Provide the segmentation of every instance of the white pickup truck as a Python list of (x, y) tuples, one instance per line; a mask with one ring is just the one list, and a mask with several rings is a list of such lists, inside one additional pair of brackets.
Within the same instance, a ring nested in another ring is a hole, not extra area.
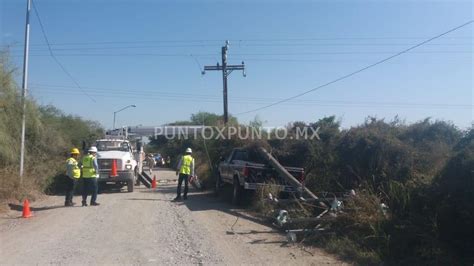
[[(96, 145), (98, 150), (97, 157), (99, 169), (99, 176), (98, 181), (104, 183), (114, 183), (122, 187), (126, 185), (128, 192), (133, 192), (134, 186), (138, 172), (138, 164), (135, 158), (132, 147), (129, 141), (127, 140), (116, 138), (118, 139), (103, 139), (97, 140)], [(117, 168), (117, 176), (111, 176), (112, 163), (115, 160)]]

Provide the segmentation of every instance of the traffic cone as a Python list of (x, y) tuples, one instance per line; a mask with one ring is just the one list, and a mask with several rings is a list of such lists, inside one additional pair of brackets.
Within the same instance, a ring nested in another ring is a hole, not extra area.
[(156, 175), (153, 177), (152, 184), (152, 188), (156, 188), (157, 184)]
[(25, 198), (23, 205), (23, 210), (22, 217), (25, 218), (29, 218), (33, 216), (30, 210), (29, 201), (26, 199)]
[(113, 160), (112, 163), (111, 172), (110, 170), (110, 175), (111, 177), (115, 177), (118, 176), (117, 169), (117, 165), (116, 160)]

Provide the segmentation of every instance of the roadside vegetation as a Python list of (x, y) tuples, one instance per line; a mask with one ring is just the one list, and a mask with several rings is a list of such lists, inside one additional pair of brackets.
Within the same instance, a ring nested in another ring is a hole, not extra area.
[(22, 200), (27, 197), (31, 200), (42, 193), (56, 190), (61, 184), (61, 175), (65, 172), (64, 163), (71, 148), (76, 147), (81, 148), (83, 141), (90, 141), (101, 135), (103, 131), (100, 125), (96, 122), (84, 120), (78, 117), (65, 114), (53, 106), (40, 106), (30, 96), (27, 101), (26, 120), (25, 171), (22, 184), (20, 184), (19, 170), (22, 112), (20, 87), (15, 81), (15, 77), (18, 73), (14, 67), (10, 64), (6, 53), (0, 53), (0, 202), (4, 208), (6, 202), (11, 201)]
[[(332, 234), (307, 237), (304, 241), (309, 244), (320, 246), (342, 257), (360, 264), (396, 264), (405, 263), (410, 265), (431, 264), (462, 264), (474, 261), (472, 240), (474, 236), (474, 183), (473, 179), (474, 159), (474, 130), (461, 130), (449, 122), (427, 119), (410, 124), (395, 118), (392, 122), (370, 117), (360, 125), (342, 130), (336, 117), (326, 117), (312, 123), (296, 122), (288, 124), (289, 136), (296, 133), (298, 128), (307, 126), (319, 129), (320, 139), (306, 140), (302, 139), (268, 140), (251, 141), (234, 138), (226, 140), (180, 139), (169, 140), (163, 137), (150, 140), (149, 151), (159, 151), (173, 158), (172, 166), (186, 147), (193, 147), (199, 177), (212, 189), (214, 181), (213, 169), (222, 155), (226, 155), (235, 147), (262, 145), (270, 149), (275, 157), (284, 165), (306, 168), (306, 186), (315, 192), (340, 192), (355, 188), (357, 196), (346, 203), (346, 210), (331, 224)], [(173, 124), (223, 126), (219, 115), (201, 112), (191, 116), (190, 121), (180, 121)], [(257, 119), (246, 126), (261, 127), (262, 123)], [(384, 215), (380, 206), (383, 202), (389, 208)], [(260, 203), (256, 203), (259, 209), (269, 211)], [(237, 119), (232, 118), (230, 125), (238, 125)]]
[[(151, 138), (146, 152), (160, 152), (164, 156), (171, 156), (171, 165), (176, 165), (177, 160), (186, 147), (191, 147), (197, 160), (197, 172), (200, 179), (209, 187), (213, 186), (215, 169), (220, 157), (228, 154), (236, 147), (260, 145), (268, 148), (279, 161), (285, 165), (305, 168), (306, 186), (315, 192), (339, 192), (354, 189), (358, 192), (346, 205), (343, 213), (331, 224), (332, 234), (314, 236), (304, 239), (307, 244), (319, 246), (342, 257), (360, 264), (454, 265), (471, 264), (474, 260), (474, 176), (474, 130), (461, 130), (448, 122), (428, 119), (410, 124), (396, 118), (392, 121), (368, 117), (364, 123), (347, 129), (342, 129), (336, 117), (326, 117), (310, 123), (294, 122), (287, 125), (291, 136), (304, 126), (319, 128), (320, 139), (263, 139), (258, 141), (242, 140), (235, 137), (227, 140), (181, 139)], [(19, 165), (21, 122), (21, 107), (19, 87), (14, 81), (15, 69), (9, 64), (7, 55), (0, 54), (0, 202), (33, 198), (41, 193), (57, 190), (67, 154), (71, 147), (82, 148), (82, 141), (91, 142), (104, 133), (99, 123), (64, 114), (54, 106), (40, 106), (30, 97), (27, 102), (27, 133), (25, 171), (22, 185), (18, 176)], [(223, 126), (221, 115), (201, 112), (195, 114), (187, 121), (176, 121), (175, 125), (194, 125)], [(245, 126), (262, 128), (262, 122), (257, 119)], [(231, 117), (229, 125), (240, 125), (235, 117)], [(382, 203), (389, 207), (385, 214), (380, 207)], [(258, 202), (258, 209), (268, 210)]]

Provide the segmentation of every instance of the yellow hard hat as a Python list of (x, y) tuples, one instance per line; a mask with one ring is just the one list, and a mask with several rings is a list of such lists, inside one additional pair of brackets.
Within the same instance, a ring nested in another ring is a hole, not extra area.
[(73, 154), (80, 154), (79, 150), (76, 148), (72, 148), (70, 153)]

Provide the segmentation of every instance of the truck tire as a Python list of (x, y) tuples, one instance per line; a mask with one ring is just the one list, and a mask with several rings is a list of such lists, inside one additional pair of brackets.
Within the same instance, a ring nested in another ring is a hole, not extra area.
[(131, 193), (132, 192), (134, 191), (134, 182), (133, 180), (129, 180), (128, 182), (127, 180), (127, 191)]
[(232, 205), (239, 205), (240, 203), (242, 192), (242, 188), (240, 185), (239, 181), (237, 177), (234, 177), (233, 184)]

